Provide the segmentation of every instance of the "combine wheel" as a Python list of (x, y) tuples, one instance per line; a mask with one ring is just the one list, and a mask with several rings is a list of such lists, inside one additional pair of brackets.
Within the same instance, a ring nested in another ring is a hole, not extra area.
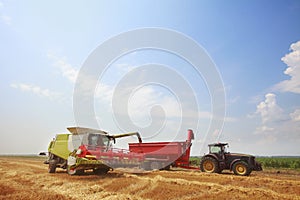
[(93, 169), (93, 172), (98, 175), (102, 175), (107, 173), (109, 170), (109, 168), (97, 168)]
[(243, 161), (239, 161), (235, 163), (234, 162), (233, 169), (234, 174), (244, 176), (248, 176), (251, 172), (251, 170), (246, 162)]
[(83, 169), (79, 169), (73, 168), (68, 166), (67, 169), (67, 173), (70, 175), (80, 175), (84, 174), (84, 170)]
[(51, 173), (55, 173), (56, 169), (57, 161), (55, 159), (51, 159), (49, 162), (48, 167), (48, 172)]
[(219, 173), (220, 171), (219, 167), (218, 162), (216, 159), (209, 157), (205, 157), (201, 160), (200, 164), (200, 168), (202, 172), (215, 173)]

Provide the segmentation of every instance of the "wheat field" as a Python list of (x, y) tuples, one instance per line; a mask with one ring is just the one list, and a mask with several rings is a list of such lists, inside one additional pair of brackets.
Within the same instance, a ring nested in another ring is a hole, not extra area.
[(103, 199), (107, 200), (112, 199), (125, 200), (146, 199), (172, 199), (185, 200), (208, 199), (300, 199), (300, 173), (296, 171), (281, 171), (280, 173), (273, 171), (254, 172), (248, 177), (244, 177), (236, 176), (229, 172), (221, 174), (208, 174), (193, 170), (185, 170), (175, 169), (168, 171), (156, 171), (144, 173), (131, 173), (120, 170), (111, 171), (105, 175), (95, 175), (91, 172), (87, 172), (85, 175), (77, 176), (70, 176), (63, 170), (58, 169), (56, 174), (48, 174), (46, 166), (41, 158), (11, 157), (0, 157), (0, 200), (5, 199), (33, 199), (40, 200), (79, 199)]

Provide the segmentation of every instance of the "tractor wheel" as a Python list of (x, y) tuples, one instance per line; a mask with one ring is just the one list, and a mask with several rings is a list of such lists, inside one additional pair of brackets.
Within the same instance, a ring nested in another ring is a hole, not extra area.
[(218, 162), (216, 159), (209, 157), (205, 157), (201, 160), (200, 164), (200, 168), (202, 172), (215, 173), (219, 173), (220, 171), (219, 167)]
[(55, 173), (56, 169), (56, 167), (57, 161), (54, 159), (53, 159), (49, 161), (48, 168), (48, 172), (51, 173)]
[(251, 170), (246, 162), (242, 161), (237, 161), (239, 162), (234, 163), (233, 167), (233, 171), (235, 175), (246, 176), (248, 176), (251, 172)]
[(93, 170), (94, 174), (101, 175), (105, 174), (111, 169), (107, 168), (96, 168), (94, 169)]

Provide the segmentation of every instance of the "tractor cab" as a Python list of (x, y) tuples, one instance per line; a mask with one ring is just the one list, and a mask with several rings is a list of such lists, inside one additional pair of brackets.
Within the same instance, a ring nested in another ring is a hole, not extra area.
[(214, 155), (216, 159), (221, 161), (226, 159), (225, 158), (225, 157), (227, 153), (227, 147), (229, 146), (228, 143), (213, 143), (215, 144), (211, 144), (207, 145), (209, 146), (209, 154), (210, 154)]
[(228, 143), (216, 143), (212, 144), (209, 144), (209, 153), (214, 154), (222, 154), (227, 153), (227, 148), (225, 147), (228, 147)]

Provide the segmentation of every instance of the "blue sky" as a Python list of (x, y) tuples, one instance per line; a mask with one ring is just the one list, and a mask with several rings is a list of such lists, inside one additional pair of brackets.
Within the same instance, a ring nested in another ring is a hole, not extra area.
[[(1, 72), (0, 87), (1, 94), (0, 115), (1, 130), (0, 137), (0, 153), (35, 153), (46, 149), (50, 139), (67, 127), (76, 125), (73, 112), (72, 101), (76, 75), (86, 59), (94, 49), (108, 39), (123, 32), (146, 27), (166, 28), (180, 32), (193, 39), (206, 50), (216, 65), (223, 80), (226, 94), (226, 117), (220, 140), (230, 142), (231, 146), (230, 150), (261, 155), (300, 155), (300, 85), (300, 1), (182, 1), (91, 1), (87, 2), (79, 1), (8, 1), (0, 0), (0, 68)], [(119, 131), (112, 116), (111, 99), (115, 85), (128, 73), (146, 63), (158, 63), (167, 65), (189, 80), (197, 98), (200, 110), (199, 115), (190, 121), (200, 120), (200, 127), (191, 127), (187, 124), (185, 129), (192, 128), (198, 132), (191, 152), (195, 155), (204, 154), (206, 144), (217, 140), (212, 132), (208, 133), (211, 137), (204, 141), (204, 132), (208, 129), (211, 110), (211, 100), (204, 81), (200, 77), (196, 77), (194, 72), (187, 63), (175, 56), (163, 52), (151, 51), (139, 51), (122, 57), (113, 63), (102, 77), (102, 84), (95, 96), (95, 111), (101, 128), (113, 133)], [(136, 125), (143, 127), (160, 120), (161, 115), (151, 120), (148, 107), (158, 104), (166, 107), (167, 123), (163, 132), (172, 132), (176, 127), (181, 104), (176, 104), (176, 98), (168, 91), (156, 86), (148, 86), (136, 92), (132, 97), (132, 103), (129, 107), (129, 112)], [(168, 134), (162, 134), (153, 140), (170, 140)], [(185, 132), (178, 137), (185, 140)], [(189, 102), (180, 102), (185, 106)]]

